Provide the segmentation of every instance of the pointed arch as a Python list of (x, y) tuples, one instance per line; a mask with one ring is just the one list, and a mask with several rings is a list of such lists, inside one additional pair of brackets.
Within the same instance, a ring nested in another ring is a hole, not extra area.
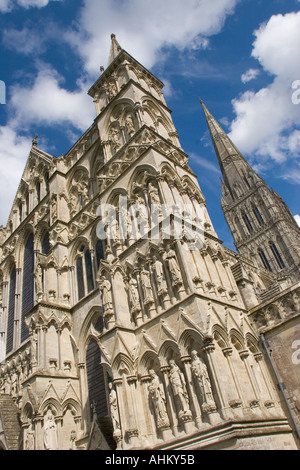
[(112, 363), (112, 367), (113, 377), (116, 378), (120, 376), (124, 373), (130, 375), (134, 375), (134, 364), (132, 360), (128, 356), (121, 352), (117, 354)]
[(141, 376), (145, 376), (149, 374), (149, 369), (152, 369), (159, 370), (160, 366), (160, 362), (158, 357), (156, 353), (155, 352), (151, 350), (146, 350), (139, 361), (138, 368), (139, 373)]
[(211, 333), (217, 343), (221, 348), (222, 349), (229, 347), (229, 340), (228, 335), (224, 328), (218, 324), (214, 324), (211, 329)]
[(231, 329), (229, 332), (229, 336), (231, 344), (239, 351), (242, 350), (244, 350), (246, 346), (245, 343), (245, 339), (243, 335), (238, 331), (235, 329)]
[(168, 362), (170, 359), (174, 359), (174, 357), (180, 358), (179, 357), (181, 356), (180, 351), (178, 345), (175, 341), (169, 339), (165, 341), (164, 341), (159, 350), (159, 356), (161, 361), (161, 365), (164, 366), (168, 366)]
[(203, 335), (202, 335), (198, 332), (190, 328), (191, 329), (185, 329), (181, 334), (178, 340), (179, 349), (180, 349), (182, 354), (189, 354), (192, 349), (198, 349), (202, 347), (204, 343), (203, 340)]

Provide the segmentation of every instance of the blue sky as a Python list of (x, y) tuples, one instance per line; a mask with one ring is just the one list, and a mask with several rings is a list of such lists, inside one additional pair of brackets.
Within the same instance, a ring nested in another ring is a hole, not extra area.
[(0, 52), (0, 78), (6, 85), (6, 104), (0, 104), (0, 224), (6, 225), (11, 205), (28, 156), (34, 134), (39, 134), (38, 146), (52, 155), (63, 155), (95, 119), (94, 104), (86, 92), (99, 75), (100, 65), (106, 66), (110, 45), (110, 33), (115, 33), (122, 47), (148, 68), (165, 83), (165, 94), (168, 106), (173, 110), (173, 119), (179, 133), (181, 145), (190, 156), (190, 164), (197, 176), (202, 190), (207, 200), (209, 212), (218, 235), (228, 247), (234, 247), (220, 208), (220, 174), (199, 99), (203, 100), (208, 108), (223, 126), (239, 149), (259, 173), (283, 198), (300, 224), (299, 190), (300, 176), (300, 98), (300, 25), (300, 0), (122, 0), (0, 0), (1, 47)]

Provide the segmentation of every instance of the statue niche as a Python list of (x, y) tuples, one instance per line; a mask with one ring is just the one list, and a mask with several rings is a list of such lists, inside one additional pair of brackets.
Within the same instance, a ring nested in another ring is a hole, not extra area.
[(170, 370), (169, 371), (169, 379), (173, 396), (174, 398), (175, 405), (179, 418), (184, 422), (186, 418), (190, 419), (192, 415), (189, 407), (189, 399), (186, 387), (185, 377), (173, 359), (169, 361)]
[(196, 384), (196, 389), (201, 398), (201, 408), (204, 413), (208, 412), (212, 412), (216, 410), (216, 405), (213, 396), (212, 390), (211, 383), (206, 365), (203, 359), (199, 357), (197, 351), (193, 350), (191, 353), (191, 368), (192, 374)]
[(170, 424), (167, 412), (166, 405), (166, 399), (162, 383), (160, 382), (159, 378), (153, 369), (149, 369), (149, 373), (151, 380), (151, 382), (148, 388), (150, 402), (152, 403), (155, 416), (155, 420), (157, 429), (161, 429), (170, 427)]

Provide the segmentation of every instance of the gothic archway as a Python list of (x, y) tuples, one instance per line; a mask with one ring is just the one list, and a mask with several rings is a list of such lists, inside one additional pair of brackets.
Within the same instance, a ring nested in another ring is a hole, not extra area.
[(97, 342), (94, 338), (91, 338), (86, 349), (86, 368), (88, 392), (88, 405), (90, 409), (90, 417), (91, 421), (96, 420), (98, 425), (111, 448), (115, 449), (115, 442), (113, 438), (113, 431), (108, 402), (108, 383), (110, 382), (110, 378), (100, 362), (101, 360), (101, 354), (99, 346)]

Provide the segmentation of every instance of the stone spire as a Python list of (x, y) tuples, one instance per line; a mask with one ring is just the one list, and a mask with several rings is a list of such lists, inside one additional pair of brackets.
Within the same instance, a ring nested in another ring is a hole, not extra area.
[(111, 64), (122, 50), (122, 49), (116, 38), (115, 34), (111, 34), (111, 45), (109, 57), (107, 65), (108, 66)]
[(201, 101), (204, 112), (222, 174), (221, 186), (222, 190), (221, 204), (225, 218), (234, 240), (235, 245), (240, 255), (257, 262), (257, 265), (263, 267), (272, 272), (281, 274), (290, 270), (299, 279), (299, 265), (300, 254), (299, 229), (287, 206), (277, 193), (268, 187), (267, 183), (259, 177), (238, 150), (216, 120)]
[(201, 105), (202, 105), (207, 123), (220, 167), (226, 191), (224, 192), (229, 192), (233, 200), (240, 196), (242, 191), (244, 193), (248, 191), (251, 186), (251, 181), (260, 179), (233, 143), (217, 121), (208, 110), (201, 99), (200, 101)]

